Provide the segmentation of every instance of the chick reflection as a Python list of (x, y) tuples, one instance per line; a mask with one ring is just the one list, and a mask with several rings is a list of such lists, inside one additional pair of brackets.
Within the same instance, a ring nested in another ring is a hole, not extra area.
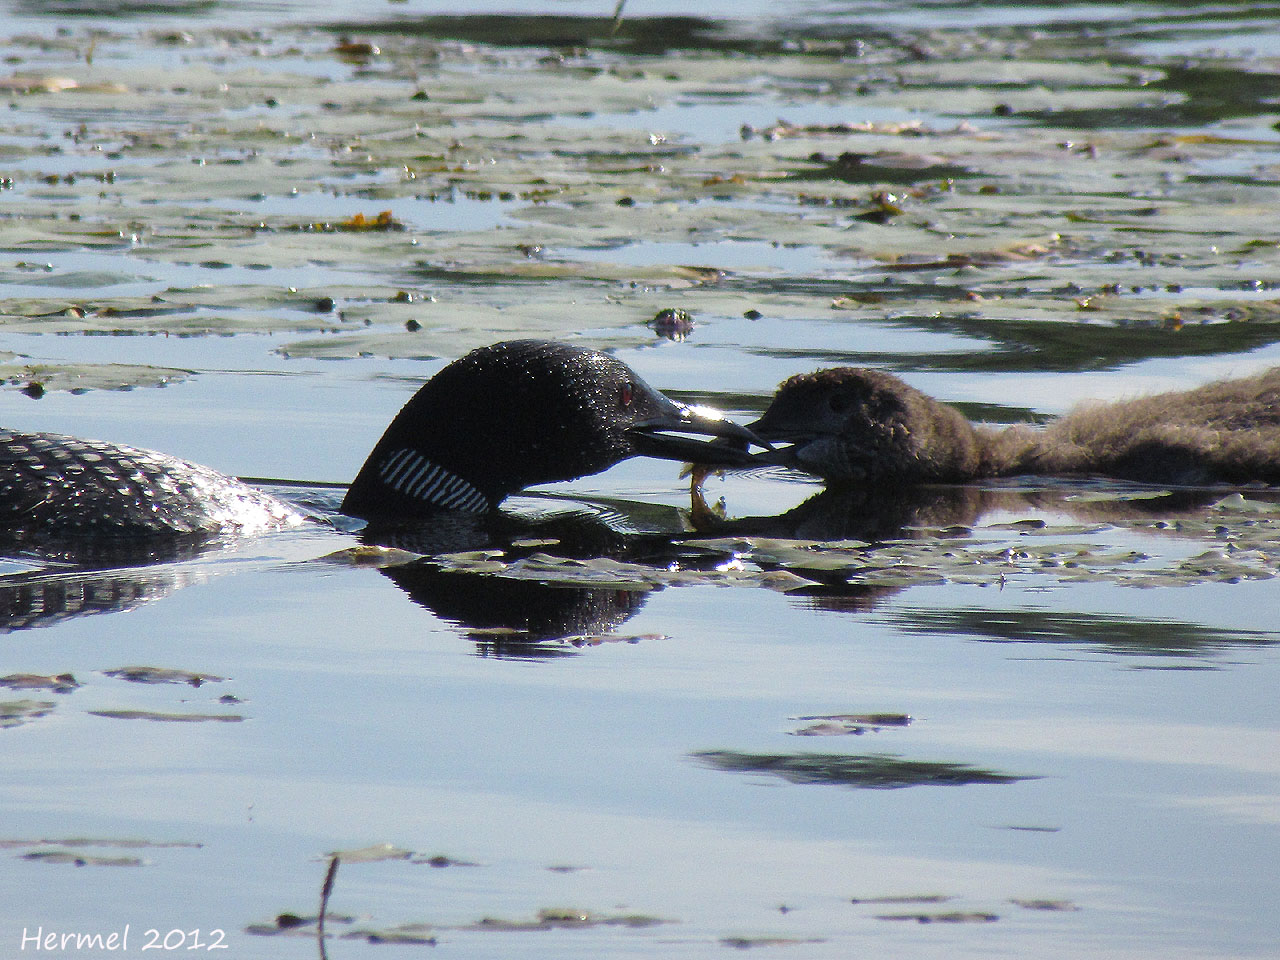
[[(1224, 498), (1223, 490), (1180, 488), (1169, 490), (1102, 480), (1054, 480), (1025, 485), (1018, 481), (993, 481), (983, 485), (903, 485), (891, 488), (839, 486), (825, 489), (787, 512), (774, 516), (718, 517), (704, 504), (695, 478), (693, 516), (701, 535), (710, 540), (740, 538), (761, 543), (746, 550), (745, 557), (762, 569), (799, 574), (812, 583), (788, 591), (812, 609), (853, 613), (867, 612), (914, 585), (945, 582), (958, 563), (981, 563), (990, 583), (1004, 584), (1004, 570), (998, 557), (985, 547), (991, 543), (1007, 545), (1010, 531), (1016, 539), (1018, 524), (1031, 524), (1024, 529), (1050, 529), (1061, 521), (1133, 528), (1145, 536), (1191, 540), (1221, 526), (1215, 508)], [(1268, 501), (1274, 496), (1255, 489), (1249, 496)], [(1026, 574), (1025, 567), (1008, 567)]]
[(913, 486), (892, 489), (863, 487), (836, 487), (825, 489), (786, 513), (770, 517), (750, 517), (727, 521), (716, 521), (701, 498), (701, 492), (695, 490), (693, 512), (704, 531), (824, 541), (853, 539), (874, 542), (923, 535), (923, 530), (973, 525), (991, 505), (991, 491), (975, 486)]
[[(697, 479), (693, 488), (692, 518), (701, 535), (743, 535), (823, 541), (854, 539), (874, 544), (892, 540), (945, 536), (949, 530), (963, 533), (997, 510), (1021, 515), (1036, 510), (1049, 510), (1083, 520), (1120, 522), (1138, 517), (1181, 517), (1193, 515), (1223, 498), (1225, 492), (1209, 488), (1131, 488), (1135, 496), (1121, 495), (1130, 488), (1112, 481), (1063, 479), (1025, 486), (994, 481), (988, 485), (911, 485), (883, 487), (841, 486), (826, 488), (790, 510), (778, 515), (721, 519), (707, 506)], [(1083, 495), (1100, 494), (1097, 500)]]

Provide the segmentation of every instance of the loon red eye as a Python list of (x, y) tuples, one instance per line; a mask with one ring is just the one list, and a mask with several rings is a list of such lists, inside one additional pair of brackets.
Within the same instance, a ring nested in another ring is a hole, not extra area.
[(633, 399), (633, 392), (632, 387), (628, 382), (621, 387), (620, 396), (620, 402), (622, 407), (629, 407)]

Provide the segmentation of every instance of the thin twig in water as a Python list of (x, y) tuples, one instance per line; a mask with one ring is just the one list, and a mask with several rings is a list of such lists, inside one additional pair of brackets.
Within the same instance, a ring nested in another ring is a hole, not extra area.
[(322, 887), (317, 926), (317, 932), (320, 960), (328, 960), (325, 943), (325, 921), (330, 897), (333, 889), (340, 858), (336, 855), (331, 858)]

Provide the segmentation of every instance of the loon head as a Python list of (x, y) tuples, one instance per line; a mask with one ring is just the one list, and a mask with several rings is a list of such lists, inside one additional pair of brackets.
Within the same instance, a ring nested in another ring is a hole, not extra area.
[(978, 462), (978, 444), (972, 427), (958, 411), (931, 398), (889, 373), (845, 366), (795, 376), (783, 382), (762, 417), (747, 427), (765, 441), (791, 444), (755, 455), (755, 461), (792, 466), (831, 481), (851, 483), (919, 482), (964, 480), (974, 476)]
[[(549, 341), (519, 339), (480, 348), (443, 368), (408, 401), (379, 441), (343, 500), (342, 511), (353, 516), (384, 519), (422, 516), (445, 509), (479, 512), (494, 508), (505, 496), (532, 484), (565, 480), (596, 473), (632, 456), (644, 455), (726, 466), (750, 463), (745, 447), (759, 440), (747, 430), (709, 409), (678, 404), (645, 383), (626, 364), (601, 352)], [(735, 444), (714, 443), (697, 437), (729, 437)]]

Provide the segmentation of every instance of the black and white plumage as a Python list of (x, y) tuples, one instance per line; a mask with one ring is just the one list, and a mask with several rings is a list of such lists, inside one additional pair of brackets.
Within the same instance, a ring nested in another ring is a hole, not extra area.
[[(445, 367), (416, 393), (390, 425), (347, 492), (342, 512), (379, 522), (412, 520), (445, 511), (485, 512), (527, 485), (590, 475), (633, 455), (647, 455), (723, 465), (747, 462), (740, 445), (755, 440), (748, 431), (710, 411), (677, 404), (649, 386), (619, 360), (594, 351), (547, 341), (509, 341), (482, 348)], [(303, 523), (306, 516), (288, 503), (205, 467), (152, 451), (58, 435), (0, 430), (0, 541), (36, 544), (90, 538), (192, 538), (255, 533)], [(739, 447), (713, 444), (689, 435), (732, 437)]]
[(208, 468), (173, 457), (127, 446), (44, 433), (20, 433), (0, 427), (0, 528), (9, 538), (39, 540), (47, 538), (145, 536), (150, 535), (197, 536), (218, 533), (256, 533), (298, 524), (306, 518), (297, 509), (259, 490)]

